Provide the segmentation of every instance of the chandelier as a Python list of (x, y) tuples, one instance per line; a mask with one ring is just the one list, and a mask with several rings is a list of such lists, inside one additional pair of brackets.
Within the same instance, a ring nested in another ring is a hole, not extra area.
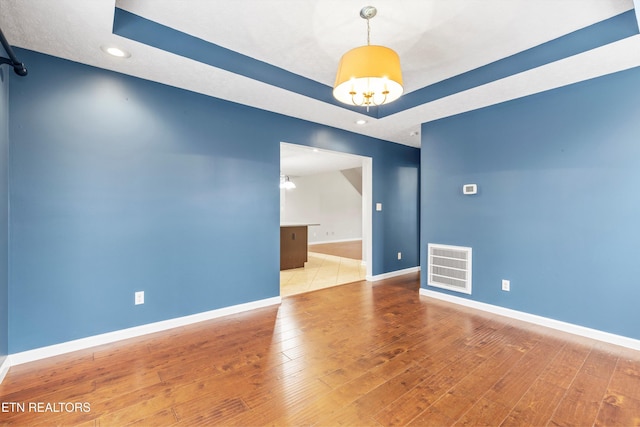
[(289, 176), (281, 173), (280, 176), (280, 188), (283, 189), (289, 190), (290, 189), (295, 189), (296, 187), (295, 183), (291, 181)]
[(387, 47), (370, 44), (370, 20), (377, 14), (377, 9), (372, 6), (365, 6), (360, 12), (360, 16), (367, 21), (367, 45), (354, 48), (343, 55), (339, 64), (333, 91), (334, 98), (343, 103), (359, 106), (366, 106), (368, 111), (370, 106), (377, 106), (394, 101), (403, 94), (403, 83), (399, 57), (395, 51)]

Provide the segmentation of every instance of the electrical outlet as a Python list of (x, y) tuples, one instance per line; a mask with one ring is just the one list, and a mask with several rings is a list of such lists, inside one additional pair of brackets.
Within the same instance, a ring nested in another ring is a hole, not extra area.
[(144, 303), (144, 291), (137, 291), (139, 292), (135, 292), (135, 305), (145, 304)]
[(508, 280), (504, 280), (503, 278), (502, 283), (502, 290), (505, 291), (510, 291), (510, 281)]
[(401, 260), (402, 258), (402, 253), (400, 252), (398, 252), (397, 257), (398, 260)]

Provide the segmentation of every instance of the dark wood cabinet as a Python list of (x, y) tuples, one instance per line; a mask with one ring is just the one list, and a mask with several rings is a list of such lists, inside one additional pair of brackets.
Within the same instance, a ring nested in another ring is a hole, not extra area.
[(283, 270), (304, 267), (304, 263), (307, 261), (308, 241), (308, 227), (305, 225), (296, 225), (294, 226), (281, 226), (280, 241), (280, 270)]

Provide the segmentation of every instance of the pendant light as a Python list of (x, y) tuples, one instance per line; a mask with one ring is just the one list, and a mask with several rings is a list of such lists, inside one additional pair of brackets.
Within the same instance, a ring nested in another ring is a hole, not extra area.
[(295, 183), (293, 183), (290, 179), (288, 175), (285, 175), (281, 173), (280, 176), (280, 186), (278, 186), (282, 189), (290, 190), (291, 189), (295, 189), (296, 187)]
[(343, 103), (359, 106), (366, 106), (368, 111), (370, 106), (377, 106), (392, 102), (400, 97), (403, 92), (403, 83), (399, 57), (395, 51), (387, 47), (370, 44), (370, 20), (377, 14), (377, 9), (372, 6), (365, 6), (360, 12), (360, 16), (367, 21), (367, 45), (354, 48), (343, 55), (339, 64), (333, 91), (334, 98)]

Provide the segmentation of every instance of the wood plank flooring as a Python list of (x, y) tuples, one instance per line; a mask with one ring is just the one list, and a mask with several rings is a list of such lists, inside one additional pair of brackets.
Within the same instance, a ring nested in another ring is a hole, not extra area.
[[(375, 283), (359, 282), (282, 299), (282, 304), (13, 367), (0, 387), (0, 425), (73, 425), (90, 426), (159, 425), (174, 426), (214, 425), (237, 426), (281, 425), (424, 426), (433, 425), (640, 426), (640, 353), (419, 296), (418, 275), (408, 275)], [(23, 403), (25, 411), (10, 405)]]
[(309, 251), (319, 253), (337, 256), (339, 257), (362, 260), (362, 240), (352, 241), (331, 243), (313, 244), (308, 244)]

